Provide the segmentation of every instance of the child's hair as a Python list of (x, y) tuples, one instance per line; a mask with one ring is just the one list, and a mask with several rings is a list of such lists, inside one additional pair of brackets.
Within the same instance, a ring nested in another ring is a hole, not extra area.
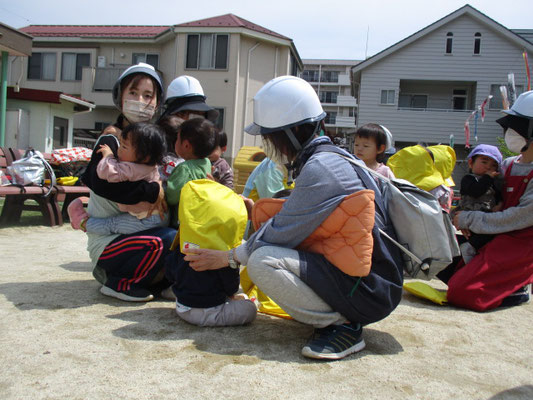
[[(378, 149), (383, 145), (387, 146), (387, 136), (384, 130), (380, 125), (373, 123), (367, 123), (356, 130), (355, 137), (369, 138), (373, 138), (376, 143)], [(382, 163), (385, 156), (384, 151), (376, 155), (376, 161)]]
[(191, 144), (193, 153), (198, 159), (207, 157), (212, 153), (215, 148), (216, 135), (217, 129), (215, 125), (209, 120), (201, 118), (194, 118), (184, 122), (180, 127), (180, 141), (187, 140)]
[(219, 147), (222, 148), (227, 146), (227, 135), (224, 131), (220, 130), (216, 133), (215, 147)]
[(175, 115), (166, 115), (161, 118), (157, 123), (164, 132), (166, 141), (167, 152), (175, 153), (175, 145), (179, 128), (184, 120)]
[(154, 165), (161, 164), (165, 151), (164, 133), (159, 127), (154, 124), (143, 122), (128, 125), (121, 133), (121, 137), (124, 139), (130, 140), (131, 144), (135, 149), (136, 158), (136, 162), (148, 165)]

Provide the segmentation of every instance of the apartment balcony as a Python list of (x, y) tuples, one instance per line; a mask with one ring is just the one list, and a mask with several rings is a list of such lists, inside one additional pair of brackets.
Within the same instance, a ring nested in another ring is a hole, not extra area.
[(355, 128), (355, 117), (339, 116), (329, 116), (329, 114), (327, 118), (326, 116), (325, 123), (326, 127), (331, 128), (335, 127), (340, 128)]
[(327, 79), (315, 77), (301, 77), (308, 82), (313, 86), (350, 86), (350, 76), (347, 74), (339, 74), (337, 79)]
[(339, 95), (338, 97), (337, 95), (337, 105), (343, 107), (357, 107), (357, 100), (352, 96), (343, 96)]

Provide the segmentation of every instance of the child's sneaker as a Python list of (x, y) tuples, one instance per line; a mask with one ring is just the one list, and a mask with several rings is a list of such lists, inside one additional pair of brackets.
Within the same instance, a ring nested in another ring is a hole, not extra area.
[(349, 324), (333, 325), (323, 328), (316, 329), (312, 337), (302, 349), (302, 355), (310, 358), (335, 360), (343, 358), (349, 355), (360, 351), (365, 348), (365, 343), (362, 337), (362, 326), (359, 324), (355, 325)]
[(76, 198), (68, 206), (67, 210), (72, 228), (77, 230), (79, 229), (85, 232), (86, 231), (85, 227), (85, 223), (89, 217), (89, 214), (85, 210), (83, 203), (82, 198)]
[(502, 300), (500, 307), (509, 307), (518, 305), (524, 303), (528, 303), (530, 300), (531, 294), (531, 284), (527, 284), (529, 285), (524, 286)]
[(121, 292), (115, 290), (105, 285), (101, 287), (100, 292), (104, 295), (116, 298), (124, 301), (135, 302), (145, 302), (153, 300), (154, 296), (151, 292), (145, 289), (139, 288), (133, 288), (129, 290)]

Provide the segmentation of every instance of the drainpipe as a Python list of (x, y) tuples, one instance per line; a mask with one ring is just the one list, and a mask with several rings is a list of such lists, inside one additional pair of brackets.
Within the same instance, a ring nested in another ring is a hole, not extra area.
[(276, 47), (275, 56), (274, 73), (274, 78), (278, 77), (277, 76), (278, 66), (278, 61), (279, 47)]
[(241, 143), (240, 147), (244, 147), (244, 136), (245, 134), (244, 129), (246, 125), (246, 119), (248, 104), (248, 89), (250, 70), (251, 53), (261, 44), (258, 41), (255, 45), (248, 50), (247, 67), (245, 85), (244, 96), (244, 100), (243, 121), (242, 128)]
[(8, 51), (2, 51), (2, 57), (1, 78), (0, 101), (0, 146), (4, 147), (5, 143), (6, 121), (6, 114), (7, 92), (7, 81), (8, 59)]

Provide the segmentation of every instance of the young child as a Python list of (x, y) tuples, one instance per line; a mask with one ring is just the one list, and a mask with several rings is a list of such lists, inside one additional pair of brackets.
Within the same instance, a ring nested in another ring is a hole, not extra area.
[[(502, 156), (497, 147), (491, 145), (481, 144), (473, 149), (468, 156), (468, 164), (470, 172), (462, 178), (460, 186), (461, 198), (458, 207), (453, 211), (478, 211), (489, 212), (500, 211), (502, 207), (502, 197), (503, 179), (499, 179)], [(490, 241), (495, 235), (471, 233), (467, 241), (461, 245), (461, 253), (466, 264), (476, 255), (478, 250)]]
[(180, 127), (175, 145), (176, 154), (186, 160), (179, 164), (172, 172), (167, 181), (166, 197), (171, 213), (171, 226), (177, 229), (179, 225), (178, 216), (178, 208), (181, 190), (186, 183), (192, 180), (199, 179), (205, 179), (211, 172), (211, 163), (207, 157), (211, 154), (215, 146), (215, 135), (217, 129), (213, 123), (206, 119), (200, 118), (194, 118), (184, 122)]
[(355, 133), (355, 137), (354, 154), (365, 163), (367, 167), (372, 169), (384, 176), (388, 178), (394, 178), (394, 175), (390, 168), (383, 164), (385, 156), (385, 151), (392, 147), (392, 136), (389, 131), (379, 124), (369, 123), (360, 127)]
[(165, 188), (169, 176), (177, 165), (184, 161), (183, 159), (175, 153), (175, 145), (179, 128), (185, 120), (175, 115), (167, 115), (162, 117), (156, 124), (161, 127), (165, 134), (166, 151), (159, 169), (160, 176)]
[[(164, 154), (165, 146), (162, 131), (155, 125), (148, 123), (136, 123), (127, 126), (120, 134), (120, 145), (115, 159), (112, 149), (105, 143), (96, 151), (102, 155), (102, 159), (98, 162), (96, 170), (98, 177), (110, 183), (143, 181), (152, 182), (160, 182), (158, 168)], [(147, 216), (153, 205), (145, 201), (132, 205), (118, 204), (119, 210), (128, 214), (121, 214), (117, 216), (106, 218), (92, 218), (85, 212), (81, 200), (71, 203), (68, 210), (73, 228), (102, 235), (117, 233), (126, 234), (166, 225), (167, 221), (161, 219), (158, 213)]]
[(225, 159), (221, 157), (227, 148), (227, 134), (223, 131), (217, 131), (216, 136), (215, 144), (215, 148), (209, 156), (209, 158), (212, 164), (212, 175), (215, 180), (216, 181), (229, 188), (232, 189), (234, 188), (233, 182), (234, 178), (233, 172), (230, 166)]

